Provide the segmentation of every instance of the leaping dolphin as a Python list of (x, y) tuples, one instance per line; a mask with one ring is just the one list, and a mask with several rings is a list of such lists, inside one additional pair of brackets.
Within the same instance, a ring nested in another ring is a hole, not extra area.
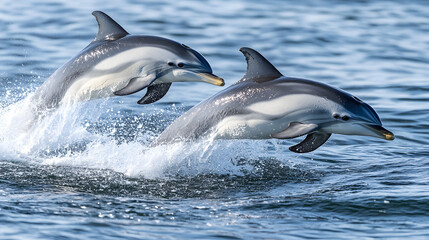
[(99, 30), (95, 39), (76, 56), (67, 62), (52, 74), (47, 80), (36, 92), (33, 99), (37, 104), (37, 109), (50, 109), (55, 107), (62, 101), (88, 100), (116, 95), (126, 95), (135, 93), (143, 89), (148, 88), (145, 96), (138, 101), (139, 104), (149, 104), (161, 99), (167, 92), (172, 82), (190, 81), (205, 82), (220, 86), (224, 85), (223, 79), (213, 75), (210, 65), (202, 55), (187, 46), (168, 39), (154, 36), (131, 35), (110, 17), (101, 11), (94, 11), (93, 13), (99, 25)]
[(247, 63), (247, 71), (242, 79), (236, 83), (193, 107), (176, 120), (162, 132), (152, 145), (167, 144), (179, 141), (187, 141), (206, 136), (224, 139), (267, 139), (271, 138), (284, 139), (291, 139), (307, 135), (303, 141), (289, 148), (292, 152), (305, 153), (313, 151), (325, 143), (333, 133), (349, 135), (359, 135), (376, 137), (388, 140), (394, 140), (394, 134), (383, 127), (379, 117), (372, 107), (351, 94), (319, 82), (303, 79), (285, 77), (267, 60), (255, 50), (248, 48), (241, 48), (240, 51), (245, 55)]

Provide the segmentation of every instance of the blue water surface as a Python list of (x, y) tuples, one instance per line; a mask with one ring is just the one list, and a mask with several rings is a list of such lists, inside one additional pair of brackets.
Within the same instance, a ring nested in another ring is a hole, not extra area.
[[(276, 1), (167, 0), (145, 1), (81, 1), (20, 1), (2, 0), (0, 10), (0, 116), (2, 128), (0, 139), (0, 239), (374, 239), (429, 239), (429, 234), (429, 104), (429, 6), (427, 1)], [(380, 116), (385, 127), (395, 133), (396, 139), (390, 142), (368, 137), (333, 135), (327, 143), (314, 152), (300, 155), (290, 152), (288, 147), (300, 140), (248, 140), (203, 142), (160, 148), (149, 148), (147, 144), (184, 111), (223, 88), (203, 83), (174, 83), (167, 95), (155, 104), (143, 106), (136, 104), (144, 93), (91, 101), (60, 109), (28, 133), (14, 131), (25, 113), (17, 103), (31, 94), (59, 67), (93, 40), (97, 32), (97, 24), (91, 12), (95, 10), (105, 11), (131, 33), (167, 37), (190, 46), (205, 56), (216, 74), (224, 78), (228, 87), (244, 75), (246, 67), (244, 58), (238, 49), (245, 46), (261, 51), (284, 75), (317, 80), (348, 91), (373, 106)]]

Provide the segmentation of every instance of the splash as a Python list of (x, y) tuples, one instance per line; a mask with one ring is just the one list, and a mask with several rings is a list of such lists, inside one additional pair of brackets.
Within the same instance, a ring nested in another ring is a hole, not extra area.
[(79, 104), (73, 105), (64, 105), (52, 112), (35, 113), (31, 103), (31, 95), (23, 100), (8, 106), (0, 110), (0, 120), (2, 124), (0, 128), (0, 145), (4, 151), (2, 151), (3, 159), (5, 153), (14, 154), (20, 156), (34, 156), (50, 149), (69, 144), (90, 137), (90, 134), (85, 130), (85, 126), (81, 124), (86, 116), (82, 114), (82, 109)]
[[(116, 106), (108, 99), (64, 105), (53, 111), (44, 113), (42, 117), (35, 117), (30, 100), (31, 94), (24, 99), (0, 109), (0, 121), (4, 124), (0, 125), (0, 156), (2, 160), (20, 161), (44, 165), (66, 166), (82, 168), (109, 169), (133, 177), (156, 178), (180, 176), (190, 176), (200, 174), (222, 174), (241, 175), (252, 170), (255, 166), (249, 163), (243, 164), (242, 159), (258, 159), (262, 151), (267, 157), (267, 144), (260, 141), (255, 145), (243, 140), (229, 140), (215, 141), (211, 139), (205, 139), (190, 143), (178, 143), (165, 146), (148, 147), (154, 138), (159, 134), (159, 125), (166, 124), (168, 116), (152, 113), (145, 107), (142, 112), (122, 111), (123, 105)], [(275, 156), (275, 151), (269, 151)]]
[(123, 173), (130, 177), (142, 177), (151, 179), (168, 177), (187, 176), (193, 176), (201, 174), (236, 175), (243, 175), (254, 170), (255, 165), (250, 161), (243, 163), (242, 159), (258, 159), (258, 155), (264, 150), (264, 147), (256, 148), (252, 146), (249, 152), (250, 145), (244, 141), (236, 142), (224, 140), (210, 143), (203, 141), (191, 143), (178, 143), (170, 145), (160, 146), (149, 148), (148, 145), (137, 141), (119, 144), (112, 140), (106, 139), (106, 141), (94, 141), (87, 145), (87, 149), (82, 152), (69, 153), (65, 155), (52, 157), (43, 159), (42, 164), (91, 168), (99, 168), (108, 169)]

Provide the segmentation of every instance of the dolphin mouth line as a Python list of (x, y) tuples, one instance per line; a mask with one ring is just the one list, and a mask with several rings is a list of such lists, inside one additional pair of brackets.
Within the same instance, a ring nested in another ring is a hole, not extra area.
[(202, 76), (202, 81), (218, 86), (224, 86), (225, 84), (224, 79), (217, 76), (213, 74), (209, 73), (197, 73), (201, 78)]
[(394, 134), (381, 126), (377, 125), (365, 124), (359, 124), (362, 126), (372, 131), (379, 136), (384, 139), (389, 140), (394, 140), (395, 138)]

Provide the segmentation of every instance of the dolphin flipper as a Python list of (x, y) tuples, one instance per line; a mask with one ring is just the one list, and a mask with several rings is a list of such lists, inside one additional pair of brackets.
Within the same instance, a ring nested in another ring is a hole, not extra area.
[(119, 39), (129, 34), (126, 30), (125, 30), (115, 21), (109, 16), (103, 12), (99, 11), (95, 11), (91, 13), (96, 19), (97, 21), (99, 26), (99, 30), (97, 35), (94, 41), (101, 41), (106, 40), (110, 41)]
[(135, 93), (145, 88), (151, 84), (156, 78), (155, 74), (150, 74), (150, 75), (143, 77), (136, 77), (131, 79), (127, 85), (123, 88), (119, 90), (114, 92), (114, 94), (119, 96), (128, 95)]
[(271, 134), (271, 137), (281, 139), (289, 139), (294, 138), (308, 134), (317, 130), (320, 127), (316, 124), (305, 124), (298, 122), (291, 122), (287, 128), (279, 133)]
[(240, 48), (240, 50), (244, 55), (246, 59), (247, 63), (247, 70), (242, 80), (243, 81), (250, 80), (261, 83), (276, 79), (283, 76), (268, 60), (255, 50), (245, 47)]
[(328, 140), (331, 135), (330, 133), (314, 132), (315, 133), (308, 134), (306, 138), (303, 141), (296, 145), (290, 147), (289, 150), (294, 152), (297, 153), (307, 153), (315, 150), (322, 145)]
[(161, 99), (168, 91), (172, 83), (163, 83), (161, 84), (151, 85), (149, 86), (145, 95), (145, 96), (140, 99), (137, 103), (140, 104), (148, 104), (153, 103)]

